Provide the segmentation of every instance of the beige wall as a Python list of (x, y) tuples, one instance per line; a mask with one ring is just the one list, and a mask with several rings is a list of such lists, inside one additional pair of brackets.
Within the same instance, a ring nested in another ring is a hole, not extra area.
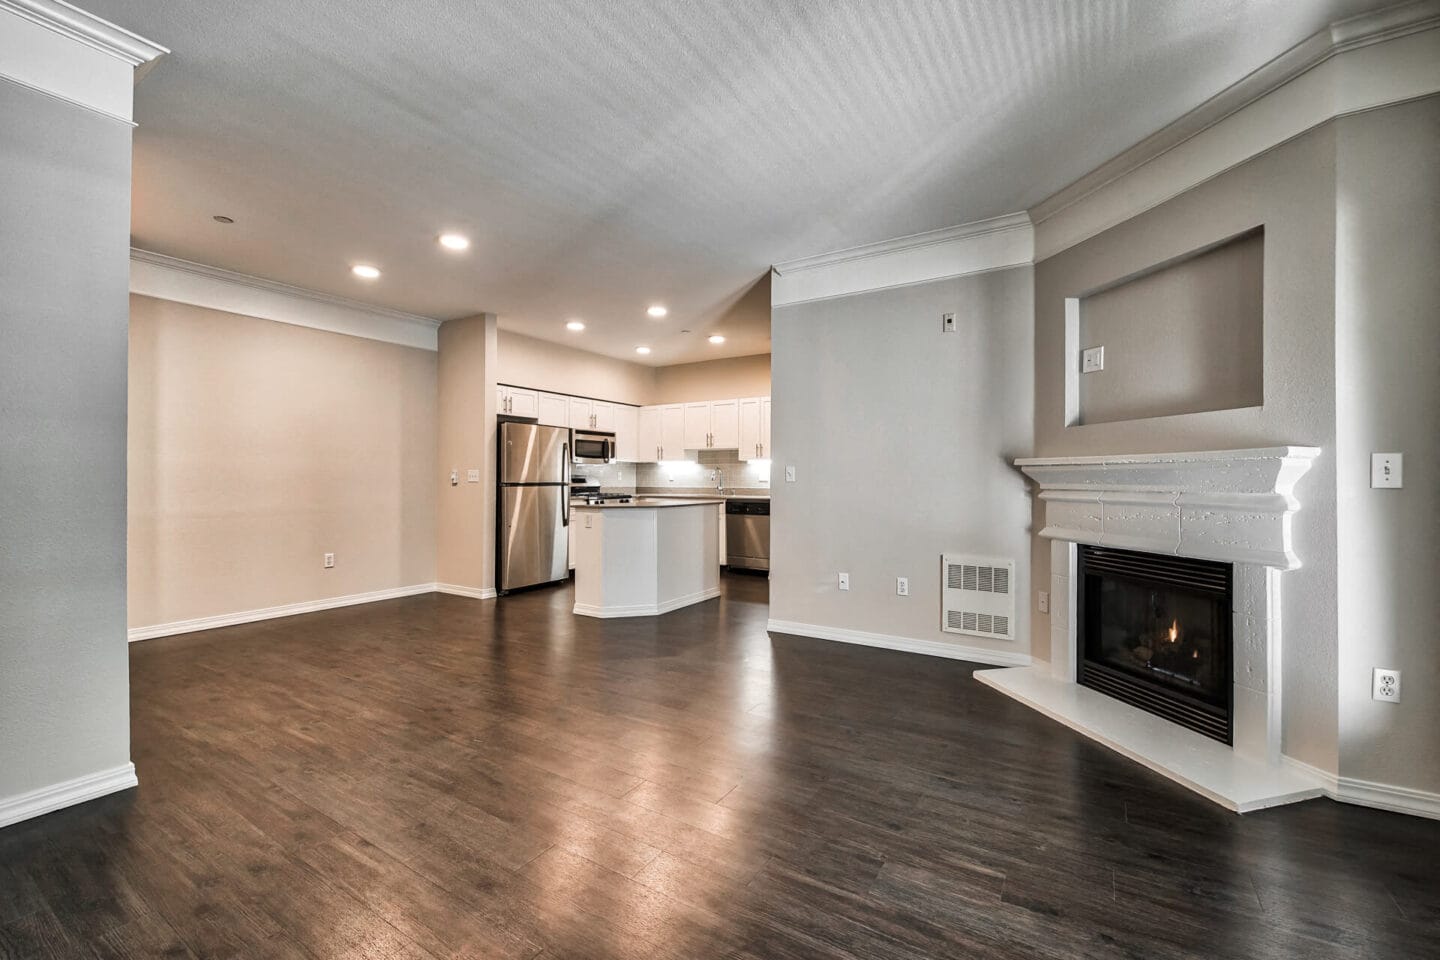
[[(495, 371), (498, 365), (498, 330), (493, 313), (443, 323), (438, 334), (438, 459), (433, 482), (437, 491), (436, 571), (438, 583), (487, 594), (494, 589), (495, 469), (496, 419), (498, 411)], [(468, 480), (469, 470), (479, 470), (478, 482)], [(458, 472), (459, 484), (450, 484), (451, 471)]]
[[(1339, 524), (1339, 643), (1340, 775), (1440, 793), (1440, 648), (1436, 644), (1433, 595), (1440, 578), (1440, 433), (1434, 421), (1440, 406), (1440, 186), (1440, 96), (1338, 120), (1337, 165), (1337, 444)], [(1370, 489), (1370, 453), (1404, 452), (1404, 489)], [(1402, 701), (1395, 705), (1371, 699), (1371, 673), (1378, 666), (1402, 671)]]
[(498, 366), (496, 382), (553, 392), (639, 405), (649, 403), (655, 384), (655, 368), (627, 362), (502, 330), (498, 334)]
[(651, 403), (674, 403), (771, 395), (771, 355), (761, 355), (723, 359), (657, 368)]
[[(434, 582), (434, 496), (436, 364), (431, 352), (134, 295), (130, 299), (128, 623), (143, 627)], [(336, 553), (336, 567), (323, 569), (325, 552)]]

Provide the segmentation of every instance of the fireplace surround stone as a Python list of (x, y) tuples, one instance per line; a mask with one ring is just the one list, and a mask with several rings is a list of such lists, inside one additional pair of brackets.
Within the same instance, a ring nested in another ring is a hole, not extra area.
[[(1320, 784), (1282, 760), (1283, 573), (1301, 566), (1291, 539), (1291, 519), (1300, 506), (1293, 489), (1321, 451), (1311, 447), (1282, 447), (1162, 454), (1021, 459), (1015, 465), (1033, 481), (1044, 506), (1042, 536), (1051, 541), (1051, 628), (1049, 665), (977, 671), (976, 678), (1230, 808), (1240, 812), (1320, 795)], [(1076, 564), (1078, 543), (1233, 563), (1233, 748), (1077, 684)]]

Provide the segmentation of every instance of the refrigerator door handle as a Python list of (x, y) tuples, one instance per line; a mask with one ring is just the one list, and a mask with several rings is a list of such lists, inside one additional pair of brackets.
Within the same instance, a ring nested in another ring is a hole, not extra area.
[(570, 522), (569, 455), (569, 443), (562, 443), (562, 453), (561, 480), (564, 485), (561, 492), (562, 508), (562, 527), (568, 527)]

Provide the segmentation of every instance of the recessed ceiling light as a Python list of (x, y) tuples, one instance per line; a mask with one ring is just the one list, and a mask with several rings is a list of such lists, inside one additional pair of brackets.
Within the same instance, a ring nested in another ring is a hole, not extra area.
[(651, 348), (648, 346), (642, 346), (644, 345), (635, 347), (635, 353), (643, 355), (647, 355), (651, 353)]
[(656, 304), (649, 307), (647, 311), (648, 315), (654, 318), (662, 318), (668, 315), (668, 310), (665, 306)]
[(712, 335), (708, 337), (708, 341), (712, 344), (721, 344), (725, 342), (726, 338), (722, 335)]
[(438, 241), (443, 247), (453, 251), (464, 251), (470, 247), (470, 240), (463, 235), (456, 233), (446, 233), (439, 236)]
[(577, 332), (585, 330), (585, 324), (578, 320), (571, 320), (566, 323), (566, 327), (568, 330)]
[(233, 218), (223, 215), (215, 215), (211, 218), (216, 222), (223, 224), (232, 224), (235, 222)]
[(358, 277), (369, 280), (378, 279), (381, 275), (381, 271), (374, 266), (365, 264), (352, 265), (352, 273)]

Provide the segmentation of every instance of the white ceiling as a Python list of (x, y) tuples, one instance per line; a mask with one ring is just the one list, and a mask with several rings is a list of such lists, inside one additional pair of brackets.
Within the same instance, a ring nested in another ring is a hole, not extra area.
[[(664, 364), (769, 351), (769, 309), (755, 293), (727, 312), (776, 262), (1003, 214), (1028, 207), (1188, 110), (1332, 20), (1386, 4), (1359, 0), (634, 0), (437, 0), (410, 4), (372, 0), (245, 0), (80, 0), (87, 9), (173, 49), (136, 90), (134, 243), (146, 249), (441, 319), (495, 311), (506, 328), (631, 360), (638, 342), (656, 348), (646, 362)], [(444, 228), (467, 232), (475, 246), (460, 257), (440, 251), (433, 238)], [(376, 263), (385, 275), (371, 284), (348, 275), (351, 262)], [(652, 301), (671, 307), (665, 322), (645, 317)], [(590, 325), (578, 336), (562, 327), (573, 316)], [(713, 331), (730, 338), (719, 348), (703, 341)]]

